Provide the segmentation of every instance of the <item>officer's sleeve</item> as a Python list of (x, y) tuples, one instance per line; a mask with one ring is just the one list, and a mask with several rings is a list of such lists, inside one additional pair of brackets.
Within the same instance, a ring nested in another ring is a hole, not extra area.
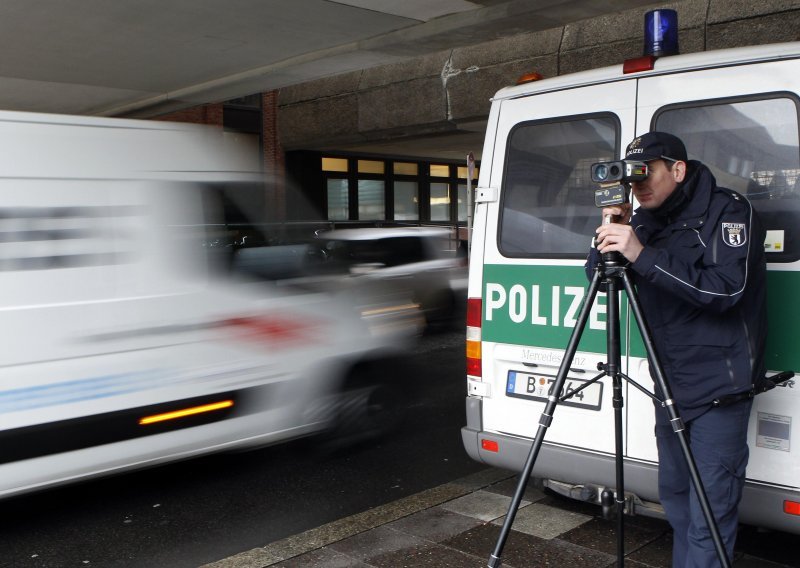
[(707, 220), (714, 228), (708, 243), (700, 241), (705, 250), (695, 263), (691, 263), (677, 257), (666, 250), (646, 246), (632, 265), (633, 270), (644, 279), (696, 306), (718, 312), (724, 312), (740, 301), (748, 281), (749, 273), (755, 262), (763, 262), (763, 247), (765, 234), (756, 214), (747, 200), (737, 195), (722, 209), (720, 214)]

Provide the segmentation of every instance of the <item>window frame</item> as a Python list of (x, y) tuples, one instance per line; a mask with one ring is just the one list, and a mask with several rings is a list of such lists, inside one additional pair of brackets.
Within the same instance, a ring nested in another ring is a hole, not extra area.
[[(503, 160), (503, 176), (501, 182), (498, 219), (496, 237), (496, 243), (497, 251), (505, 258), (534, 259), (585, 259), (588, 253), (590, 241), (593, 235), (586, 235), (587, 242), (586, 251), (579, 253), (560, 252), (546, 253), (531, 253), (507, 251), (503, 248), (502, 233), (506, 209), (505, 205), (508, 193), (506, 184), (509, 170), (509, 150), (511, 141), (516, 132), (521, 129), (541, 125), (583, 121), (605, 118), (610, 118), (614, 129), (613, 156), (614, 161), (620, 155), (622, 124), (618, 115), (611, 111), (602, 111), (582, 114), (569, 115), (524, 121), (516, 124), (510, 129), (505, 144), (505, 154)], [(600, 209), (598, 209), (598, 227), (601, 221)]]
[[(417, 225), (422, 223), (435, 225), (465, 227), (467, 222), (458, 219), (458, 187), (467, 183), (467, 179), (458, 177), (458, 169), (467, 165), (452, 161), (412, 159), (408, 157), (380, 156), (361, 154), (319, 153), (317, 156), (325, 207), (324, 216), (327, 221), (340, 222)], [(359, 216), (358, 183), (362, 180), (371, 180), (382, 181), (384, 185), (384, 219), (364, 219)], [(414, 182), (417, 187), (417, 219), (395, 219), (395, 182)], [(345, 179), (348, 184), (349, 214), (347, 220), (331, 219), (328, 207), (328, 192), (327, 183), (329, 179)], [(441, 183), (447, 185), (450, 201), (447, 208), (448, 220), (431, 220), (430, 191), (431, 183)], [(363, 160), (384, 162), (384, 173), (359, 173), (358, 162)], [(322, 161), (327, 158), (347, 160), (348, 167), (346, 172), (326, 170), (322, 168)], [(395, 163), (416, 164), (417, 175), (394, 173)], [(430, 176), (430, 167), (432, 165), (448, 166), (448, 176)], [(476, 172), (481, 162), (475, 162)], [(477, 179), (473, 179), (473, 189), (477, 184)]]
[[(728, 105), (751, 102), (758, 102), (781, 99), (789, 100), (794, 103), (795, 111), (795, 121), (798, 139), (798, 169), (800, 169), (800, 98), (797, 94), (790, 91), (770, 91), (766, 92), (735, 96), (721, 97), (709, 99), (701, 99), (668, 104), (658, 108), (652, 115), (650, 123), (650, 131), (657, 127), (658, 119), (666, 113), (686, 109), (699, 109), (705, 107)], [(768, 252), (765, 260), (769, 263), (789, 264), (800, 260), (800, 245), (795, 252)], [(756, 211), (763, 222), (768, 212), (759, 210), (758, 204), (761, 201), (774, 201), (770, 199), (765, 200), (757, 199), (750, 199), (744, 195)], [(765, 229), (774, 230), (769, 228), (764, 221)], [(703, 163), (707, 165), (705, 161), (699, 160)]]

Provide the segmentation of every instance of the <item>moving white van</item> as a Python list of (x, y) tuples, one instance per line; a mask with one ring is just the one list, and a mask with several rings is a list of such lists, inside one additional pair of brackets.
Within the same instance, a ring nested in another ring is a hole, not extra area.
[[(766, 358), (769, 374), (800, 369), (798, 330), (800, 311), (800, 42), (626, 61), (620, 65), (504, 88), (492, 100), (476, 198), (470, 262), (467, 332), (467, 423), (462, 432), (465, 448), (474, 459), (506, 469), (521, 471), (588, 285), (584, 265), (594, 231), (602, 222), (589, 172), (593, 163), (620, 159), (629, 140), (653, 129), (672, 133), (684, 140), (690, 157), (709, 166), (720, 185), (734, 189), (750, 199), (767, 227), (769, 331)], [(740, 515), (741, 522), (800, 534), (800, 385), (794, 378), (755, 398), (749, 431), (750, 459)], [(599, 502), (603, 491), (614, 488), (614, 430), (611, 379), (606, 377), (557, 407), (532, 473), (550, 488), (573, 497)], [(653, 403), (646, 395), (624, 381), (624, 443), (625, 487), (628, 512), (659, 515)], [(597, 374), (597, 364), (606, 362), (606, 297), (598, 295), (565, 383), (565, 391), (574, 390)], [(622, 305), (622, 372), (640, 384), (652, 388), (646, 355), (633, 316)]]
[(385, 309), (367, 318), (340, 298), (236, 278), (229, 270), (230, 250), (219, 243), (219, 229), (225, 227), (225, 213), (248, 191), (264, 191), (260, 175), (224, 146), (221, 132), (171, 123), (2, 112), (0, 116), (0, 389), (0, 498), (74, 480), (234, 448), (262, 445), (327, 430), (345, 416), (351, 431), (363, 436), (386, 426), (385, 416), (376, 411), (394, 402), (388, 358), (398, 354), (396, 338), (378, 332)]

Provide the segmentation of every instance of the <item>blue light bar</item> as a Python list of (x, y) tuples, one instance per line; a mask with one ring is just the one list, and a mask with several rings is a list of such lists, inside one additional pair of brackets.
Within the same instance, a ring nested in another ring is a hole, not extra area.
[(661, 9), (647, 12), (645, 16), (644, 47), (644, 55), (652, 55), (658, 57), (662, 56), (675, 55), (679, 53), (678, 40), (678, 28), (677, 11), (669, 9)]

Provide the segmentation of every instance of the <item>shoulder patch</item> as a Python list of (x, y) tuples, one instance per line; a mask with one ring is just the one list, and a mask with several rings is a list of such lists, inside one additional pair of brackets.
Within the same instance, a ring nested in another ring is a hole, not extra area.
[(736, 223), (722, 222), (721, 225), (722, 239), (725, 244), (732, 247), (738, 247), (743, 246), (746, 242), (746, 228), (745, 223)]

